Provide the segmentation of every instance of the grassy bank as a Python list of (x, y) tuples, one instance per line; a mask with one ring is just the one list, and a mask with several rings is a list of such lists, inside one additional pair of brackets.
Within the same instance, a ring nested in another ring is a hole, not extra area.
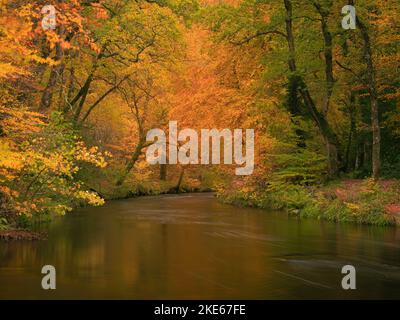
[[(303, 186), (291, 184), (278, 184), (267, 186), (263, 189), (233, 188), (219, 190), (216, 195), (223, 202), (239, 206), (248, 206), (267, 209), (281, 210), (301, 218), (312, 218), (338, 222), (387, 226), (400, 224), (400, 180), (384, 180), (377, 182), (371, 179), (363, 180), (347, 179), (316, 186)], [(122, 185), (117, 187), (111, 177), (101, 177), (106, 179), (92, 180), (92, 185), (87, 187), (107, 201), (111, 200), (153, 195), (193, 192), (207, 192), (212, 191), (210, 184), (189, 177), (185, 179), (178, 190), (175, 179), (164, 181), (153, 179), (139, 180), (132, 176)], [(36, 240), (44, 236), (32, 232), (37, 224), (41, 224), (52, 219), (55, 214), (49, 211), (45, 211), (33, 216), (17, 215), (3, 206), (0, 213), (0, 238), (5, 240), (22, 239)], [(85, 206), (84, 202), (75, 202), (70, 205), (75, 208)]]
[(120, 167), (112, 166), (96, 173), (86, 171), (86, 175), (93, 177), (88, 183), (87, 188), (95, 192), (101, 197), (106, 200), (113, 200), (131, 198), (142, 196), (151, 196), (165, 194), (170, 194), (194, 192), (208, 192), (212, 191), (215, 178), (214, 174), (205, 171), (200, 174), (187, 169), (180, 181), (180, 171), (169, 168), (168, 178), (164, 180), (160, 179), (158, 171), (145, 175), (139, 171), (134, 171), (127, 177), (122, 185), (117, 185), (116, 182), (122, 169)]
[(213, 190), (209, 187), (200, 185), (193, 185), (184, 183), (178, 189), (175, 184), (169, 181), (145, 181), (143, 182), (138, 182), (129, 184), (125, 184), (117, 187), (113, 186), (112, 188), (106, 189), (101, 194), (105, 200), (113, 200), (133, 198), (143, 196), (153, 196), (165, 194), (191, 193), (204, 192), (210, 192)]
[(345, 222), (385, 226), (400, 224), (400, 182), (396, 180), (384, 181), (376, 182), (370, 178), (366, 180), (347, 180), (337, 181), (321, 186), (308, 187), (292, 185), (283, 185), (269, 189), (249, 192), (231, 191), (218, 192), (218, 197), (226, 203), (242, 206), (249, 206), (268, 209), (277, 209), (286, 211), (289, 214), (298, 216), (301, 218), (310, 218), (321, 219), (336, 222)]

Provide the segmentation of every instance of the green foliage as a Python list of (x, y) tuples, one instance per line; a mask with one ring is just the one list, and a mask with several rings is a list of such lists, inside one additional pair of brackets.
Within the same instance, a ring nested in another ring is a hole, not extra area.
[(382, 177), (387, 179), (391, 178), (400, 179), (400, 155), (398, 154), (394, 154), (389, 161), (389, 159), (382, 164)]
[(8, 228), (8, 222), (6, 218), (2, 217), (0, 217), (0, 231), (3, 230), (7, 230)]
[(361, 186), (356, 185), (362, 189), (354, 189), (344, 191), (346, 198), (339, 197), (334, 193), (338, 187), (342, 188), (341, 184), (335, 184), (322, 187), (310, 187), (288, 184), (284, 184), (271, 186), (265, 190), (260, 190), (252, 193), (240, 191), (228, 191), (220, 192), (218, 195), (224, 202), (236, 205), (257, 207), (261, 208), (283, 210), (289, 214), (298, 216), (302, 218), (310, 218), (335, 222), (365, 224), (385, 226), (393, 225), (396, 223), (395, 219), (386, 213), (386, 206), (392, 203), (400, 203), (400, 186), (396, 184), (388, 188), (383, 189), (372, 180), (365, 180)]
[(38, 131), (31, 134), (30, 138), (19, 145), (8, 146), (9, 153), (5, 154), (10, 157), (17, 155), (12, 165), (5, 166), (9, 162), (3, 162), (2, 191), (10, 208), (20, 215), (27, 217), (44, 212), (48, 212), (52, 214), (63, 214), (68, 211), (72, 210), (73, 206), (79, 203), (87, 203), (93, 205), (101, 205), (104, 201), (94, 193), (86, 190), (77, 178), (82, 163), (89, 163), (100, 168), (106, 165), (103, 155), (95, 147), (88, 149), (81, 140), (70, 124), (64, 121), (60, 113), (53, 113), (50, 118), (49, 123), (42, 125)]
[(25, 214), (21, 214), (16, 217), (15, 225), (19, 228), (26, 229), (32, 227), (33, 223), (32, 217)]
[(271, 155), (269, 160), (272, 161), (274, 170), (269, 176), (268, 182), (275, 185), (274, 190), (280, 188), (283, 184), (290, 183), (288, 184), (308, 185), (322, 182), (323, 175), (326, 171), (326, 159), (317, 153), (304, 148), (298, 148), (285, 144), (281, 144), (281, 152)]
[(179, 0), (177, 1), (172, 1), (170, 5), (171, 9), (175, 12), (174, 13), (183, 18), (184, 21), (187, 27), (190, 27), (193, 23), (195, 21), (199, 18), (198, 17), (197, 13), (199, 12), (200, 8), (199, 2), (196, 0)]

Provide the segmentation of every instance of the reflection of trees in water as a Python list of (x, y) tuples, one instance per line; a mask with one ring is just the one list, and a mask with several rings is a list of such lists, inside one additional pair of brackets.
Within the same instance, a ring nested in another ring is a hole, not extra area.
[[(399, 232), (396, 228), (379, 228), (363, 227), (289, 218), (284, 213), (268, 213), (264, 211), (226, 206), (209, 197), (199, 196), (175, 198), (145, 198), (133, 200), (112, 202), (100, 209), (85, 208), (79, 213), (66, 216), (50, 226), (48, 241), (0, 243), (0, 268), (7, 269), (7, 278), (0, 278), (0, 286), (18, 278), (18, 283), (13, 290), (22, 297), (31, 291), (40, 296), (40, 270), (43, 265), (50, 264), (56, 266), (58, 289), (56, 295), (78, 298), (216, 298), (287, 297), (311, 296), (315, 290), (310, 284), (315, 283), (331, 287), (340, 275), (339, 264), (347, 259), (357, 263), (366, 276), (365, 270), (374, 270), (375, 274), (387, 272), (392, 283), (396, 283), (395, 273), (386, 268), (384, 264), (396, 266), (400, 253), (397, 243)], [(335, 290), (329, 290), (331, 296), (335, 296)], [(28, 281), (29, 285), (25, 288), (21, 285)], [(165, 216), (162, 220), (154, 216)], [(167, 219), (170, 214), (174, 219)]]

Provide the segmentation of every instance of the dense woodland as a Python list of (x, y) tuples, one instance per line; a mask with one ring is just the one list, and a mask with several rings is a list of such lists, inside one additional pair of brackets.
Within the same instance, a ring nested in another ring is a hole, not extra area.
[[(202, 0), (88, 0), (16, 1), (1, 0), (0, 8), (0, 229), (29, 226), (34, 220), (65, 214), (80, 205), (101, 205), (108, 199), (168, 192), (199, 191), (216, 191), (221, 200), (234, 204), (282, 209), (298, 216), (377, 224), (394, 224), (400, 209), (400, 130), (399, 77), (400, 55), (400, 5), (398, 0)], [(254, 128), (256, 136), (256, 166), (252, 176), (236, 176), (232, 165), (149, 165), (144, 158), (149, 144), (145, 134), (152, 128), (167, 129), (169, 120), (177, 121), (179, 128)], [(342, 28), (342, 8), (345, 4), (356, 7), (356, 29)], [(50, 13), (43, 9), (47, 4), (56, 7), (55, 28), (43, 28), (43, 21)]]

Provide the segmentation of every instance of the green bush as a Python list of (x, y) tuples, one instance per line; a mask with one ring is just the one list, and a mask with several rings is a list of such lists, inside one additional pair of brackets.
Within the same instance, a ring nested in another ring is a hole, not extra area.
[(218, 196), (226, 203), (243, 206), (249, 206), (268, 209), (274, 209), (281, 210), (289, 214), (298, 216), (302, 218), (310, 218), (335, 222), (365, 224), (386, 226), (395, 224), (395, 220), (386, 214), (385, 209), (385, 205), (394, 201), (400, 201), (399, 196), (400, 198), (398, 185), (389, 190), (383, 191), (377, 184), (371, 183), (371, 180), (366, 180), (365, 184), (367, 189), (366, 191), (357, 193), (350, 198), (352, 203), (343, 201), (330, 192), (328, 187), (311, 187), (289, 184), (276, 184), (270, 185), (267, 189), (256, 192), (248, 193), (243, 191), (225, 192), (219, 193)]
[(7, 230), (9, 228), (9, 224), (6, 218), (2, 217), (0, 217), (0, 231), (3, 230)]

